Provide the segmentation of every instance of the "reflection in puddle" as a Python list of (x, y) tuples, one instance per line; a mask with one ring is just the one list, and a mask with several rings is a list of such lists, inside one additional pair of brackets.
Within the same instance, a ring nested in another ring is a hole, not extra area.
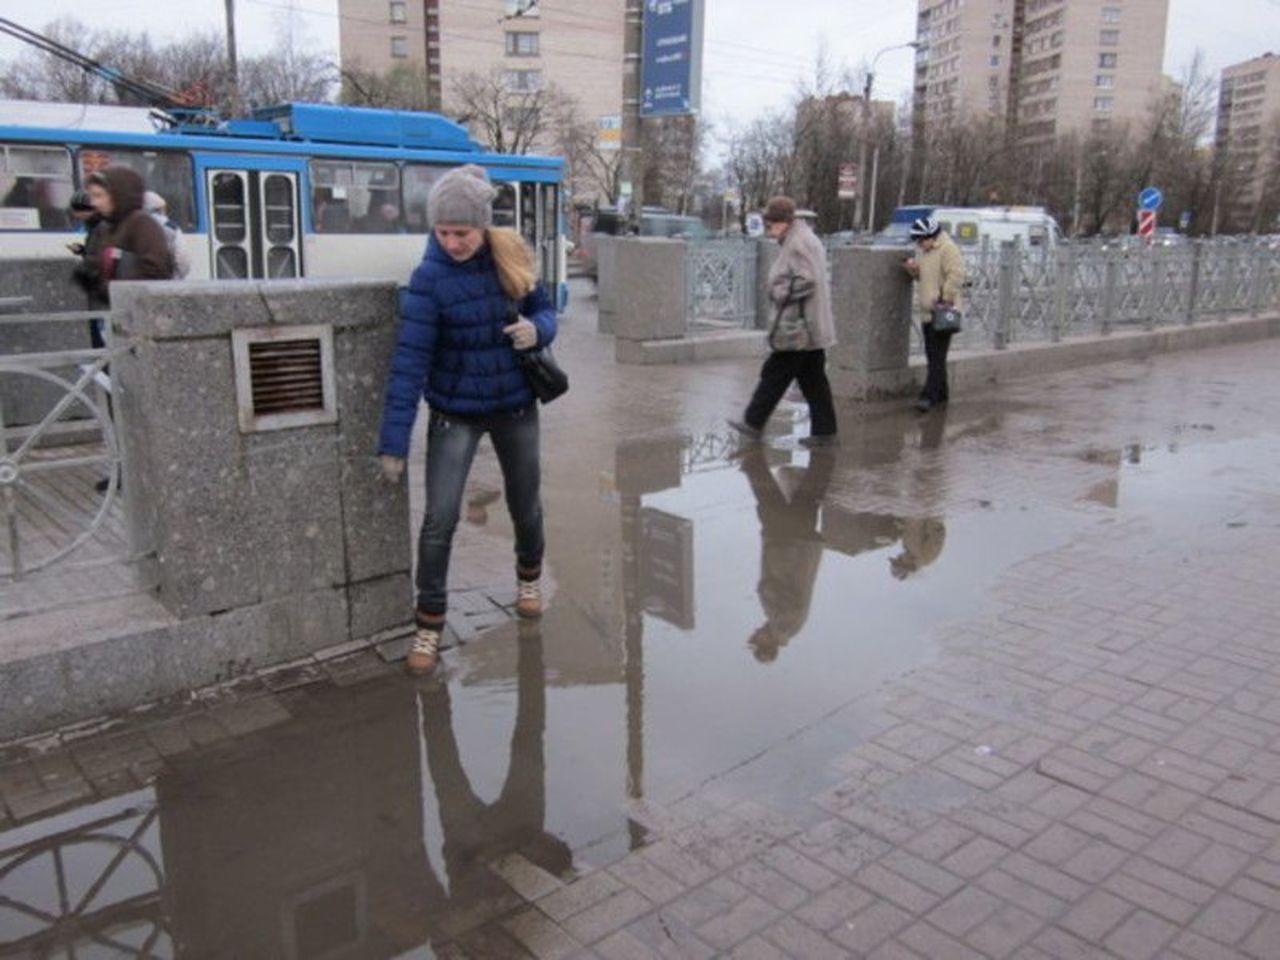
[[(277, 721), (219, 746), (176, 754), (152, 787), (18, 827), (0, 836), (0, 957), (168, 956), (201, 957), (399, 957), (458, 938), (534, 896), (649, 841), (639, 809), (676, 802), (712, 782), (720, 793), (781, 804), (803, 801), (825, 786), (826, 760), (849, 747), (874, 721), (859, 704), (865, 694), (931, 658), (939, 626), (975, 618), (989, 586), (1013, 564), (1063, 543), (1102, 512), (1071, 508), (1076, 488), (1058, 506), (1010, 507), (1002, 496), (957, 513), (944, 510), (949, 486), (962, 480), (956, 444), (989, 442), (981, 421), (950, 424), (939, 416), (924, 425), (879, 426), (834, 452), (801, 453), (782, 444), (740, 452), (722, 436), (664, 439), (620, 446), (606, 478), (584, 477), (573, 517), (551, 518), (559, 591), (540, 628), (507, 624), (452, 652), (445, 678), (415, 684), (396, 675), (351, 687), (315, 686), (280, 696)], [(1112, 511), (1159, 511), (1179, 525), (1220, 518), (1247, 524), (1251, 499), (1268, 490), (1278, 442), (1266, 440), (1163, 451), (1131, 447), (1085, 456), (1083, 488)], [(1101, 495), (1096, 467), (1114, 471)]]

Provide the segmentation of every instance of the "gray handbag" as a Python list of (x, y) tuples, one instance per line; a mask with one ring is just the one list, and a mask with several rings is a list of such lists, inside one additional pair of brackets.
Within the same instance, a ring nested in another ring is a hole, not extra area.
[(935, 333), (952, 333), (959, 332), (962, 328), (962, 312), (952, 304), (945, 301), (936, 301), (931, 316), (932, 328)]
[(799, 351), (808, 349), (811, 341), (809, 327), (805, 313), (805, 298), (795, 296), (795, 291), (800, 278), (792, 276), (787, 298), (778, 306), (772, 327), (768, 336), (768, 342), (771, 349), (778, 352)]

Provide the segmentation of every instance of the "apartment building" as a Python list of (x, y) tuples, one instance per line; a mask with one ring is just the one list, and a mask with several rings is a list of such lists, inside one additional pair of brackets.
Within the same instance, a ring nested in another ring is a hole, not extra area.
[(1280, 56), (1270, 53), (1226, 68), (1222, 71), (1215, 142), (1224, 162), (1232, 165), (1229, 179), (1236, 186), (1227, 205), (1228, 221), (1241, 229), (1261, 229), (1251, 211), (1261, 209), (1260, 203), (1266, 179), (1280, 163), (1276, 141), (1280, 136)]
[(1169, 0), (919, 0), (914, 112), (917, 129), (967, 118), (993, 118), (1012, 130), (1021, 142), (1037, 142), (1070, 132), (1089, 134), (1145, 118), (1162, 89), (1162, 73)]
[(402, 64), (422, 74), (428, 108), (454, 114), (450, 101), (451, 85), (462, 74), (501, 71), (511, 91), (528, 92), (552, 82), (579, 102), (584, 118), (607, 124), (621, 115), (624, 11), (624, 0), (338, 0), (342, 67), (382, 74)]

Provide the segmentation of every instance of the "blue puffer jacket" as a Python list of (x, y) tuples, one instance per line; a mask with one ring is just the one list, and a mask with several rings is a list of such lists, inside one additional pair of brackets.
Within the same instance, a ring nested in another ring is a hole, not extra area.
[[(388, 383), (378, 453), (406, 457), (420, 398), (425, 398), (433, 411), (460, 416), (482, 416), (520, 409), (536, 402), (518, 363), (510, 338), (501, 331), (508, 323), (508, 299), (502, 288), (488, 244), (467, 262), (455, 262), (432, 237), (402, 299), (399, 332)], [(550, 345), (556, 334), (555, 310), (540, 284), (518, 304), (518, 312), (538, 328), (538, 346)]]

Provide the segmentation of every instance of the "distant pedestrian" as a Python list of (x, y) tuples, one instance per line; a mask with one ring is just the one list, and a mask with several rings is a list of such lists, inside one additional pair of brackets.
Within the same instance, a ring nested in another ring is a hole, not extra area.
[[(96, 277), (102, 248), (110, 228), (105, 219), (96, 209), (87, 191), (78, 189), (73, 195), (69, 207), (72, 219), (86, 229), (83, 238), (67, 244), (67, 249), (79, 259), (73, 272), (73, 279), (85, 291), (88, 310), (104, 309), (108, 306), (104, 290), (100, 290), (97, 282), (91, 282), (91, 278)], [(90, 320), (90, 333), (94, 348), (101, 348), (104, 344), (100, 320)]]
[(174, 277), (180, 279), (186, 277), (190, 271), (190, 260), (186, 252), (182, 239), (182, 231), (180, 225), (170, 217), (165, 198), (152, 190), (147, 190), (144, 195), (144, 210), (154, 218), (164, 229), (174, 263)]
[(465, 484), (479, 443), (488, 433), (503, 473), (505, 494), (515, 533), (517, 615), (533, 620), (542, 614), (540, 582), (544, 546), (543, 515), (540, 496), (540, 433), (538, 406), (516, 352), (549, 345), (556, 335), (556, 310), (537, 279), (533, 252), (515, 229), (493, 226), (493, 201), (497, 193), (482, 167), (468, 165), (450, 171), (434, 183), (428, 197), (429, 240), (424, 258), (411, 277), (401, 311), (398, 341), (392, 360), (378, 449), (385, 478), (398, 483), (404, 471), (415, 416), (424, 397), (431, 408), (427, 440), (426, 507), (418, 543), (416, 633), (406, 664), (409, 673), (428, 674), (437, 667), (447, 608), (447, 579), (452, 540), (458, 522)]
[(949, 401), (947, 377), (947, 358), (952, 332), (935, 331), (933, 320), (935, 307), (946, 304), (960, 310), (962, 290), (966, 277), (966, 264), (959, 248), (933, 217), (925, 217), (914, 220), (909, 232), (918, 249), (919, 254), (904, 261), (903, 267), (915, 280), (915, 314), (921, 326), (927, 361), (927, 375), (925, 384), (915, 406), (920, 412), (926, 412)]
[(174, 271), (173, 260), (164, 230), (143, 208), (144, 182), (140, 175), (127, 167), (109, 167), (91, 175), (86, 182), (86, 193), (103, 222), (97, 229), (103, 231), (92, 258), (85, 257), (75, 271), (77, 282), (102, 306), (109, 305), (109, 286), (114, 280), (171, 279)]
[(804, 446), (826, 446), (836, 442), (837, 423), (830, 385), (825, 371), (826, 349), (836, 344), (825, 250), (807, 223), (796, 219), (796, 205), (790, 197), (780, 196), (770, 199), (763, 216), (767, 236), (779, 242), (782, 248), (768, 275), (768, 295), (774, 312), (769, 333), (770, 356), (765, 360), (755, 392), (741, 419), (729, 421), (730, 425), (748, 440), (760, 441), (766, 424), (791, 383), (797, 381), (810, 410), (810, 435), (799, 440)]

